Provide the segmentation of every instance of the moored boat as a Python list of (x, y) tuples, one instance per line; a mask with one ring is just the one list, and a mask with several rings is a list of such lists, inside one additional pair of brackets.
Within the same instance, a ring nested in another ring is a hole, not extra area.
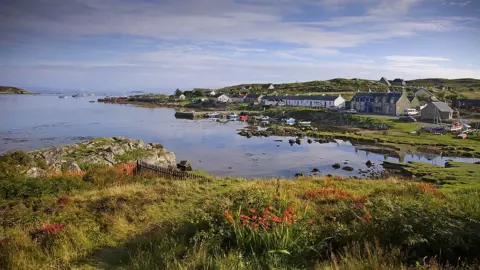
[(310, 126), (311, 125), (311, 121), (300, 121), (297, 123), (301, 126)]
[(63, 95), (59, 96), (59, 98), (66, 99), (68, 97), (66, 95)]
[(215, 112), (213, 113), (207, 113), (206, 112), (205, 117), (210, 118), (219, 118), (219, 113)]
[(293, 118), (289, 118), (287, 119), (282, 119), (282, 122), (285, 124), (290, 125), (294, 125), (296, 122), (297, 121)]
[(228, 115), (227, 118), (228, 119), (232, 120), (236, 120), (238, 116), (236, 113), (232, 113)]

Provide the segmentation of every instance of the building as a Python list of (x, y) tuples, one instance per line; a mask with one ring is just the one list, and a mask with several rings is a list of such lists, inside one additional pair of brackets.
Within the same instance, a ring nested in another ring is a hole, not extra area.
[(211, 96), (215, 96), (216, 94), (217, 93), (213, 90), (208, 90), (204, 92), (206, 94), (204, 95)]
[(415, 92), (415, 96), (425, 96), (430, 97), (435, 95), (424, 88), (420, 88), (419, 90)]
[(412, 106), (405, 90), (401, 92), (360, 92), (355, 94), (350, 103), (350, 108), (365, 113), (372, 113), (388, 115), (396, 115), (398, 116), (403, 113), (405, 109), (411, 108)]
[(234, 94), (229, 96), (231, 100), (231, 102), (239, 103), (244, 102), (244, 100), (246, 96), (245, 94)]
[(320, 108), (330, 108), (334, 107), (339, 108), (345, 108), (345, 99), (340, 95), (335, 96), (327, 95), (312, 95), (308, 96), (284, 96), (280, 98), (285, 102), (285, 106), (305, 107)]
[(183, 94), (179, 94), (181, 95), (175, 95), (174, 98), (176, 100), (185, 100), (186, 98), (187, 97)]
[(457, 99), (457, 104), (455, 105), (459, 108), (463, 109), (467, 109), (480, 108), (480, 99)]
[(387, 86), (391, 86), (391, 83), (384, 77), (382, 77), (379, 82)]
[(396, 86), (406, 86), (406, 82), (402, 79), (396, 78), (398, 79), (396, 79), (392, 81), (391, 80), (391, 85)]
[(415, 94), (411, 95), (408, 95), (408, 98), (410, 102), (411, 106), (411, 108), (419, 109), (422, 103)]
[(261, 105), (266, 106), (284, 106), (286, 105), (285, 102), (282, 97), (276, 96), (264, 96), (261, 101)]
[(449, 107), (446, 103), (442, 102), (432, 102), (427, 104), (427, 106), (422, 109), (420, 113), (421, 115), (421, 119), (424, 120), (436, 120), (440, 118), (442, 120), (451, 120), (453, 115), (453, 109)]
[(247, 103), (255, 103), (259, 104), (264, 96), (265, 95), (257, 94), (247, 94), (244, 99), (244, 102)]
[(270, 84), (269, 88), (268, 86), (268, 90), (274, 90), (275, 88), (273, 84)]
[(215, 100), (220, 103), (227, 103), (233, 101), (230, 98), (230, 97), (225, 94), (219, 93), (214, 96)]

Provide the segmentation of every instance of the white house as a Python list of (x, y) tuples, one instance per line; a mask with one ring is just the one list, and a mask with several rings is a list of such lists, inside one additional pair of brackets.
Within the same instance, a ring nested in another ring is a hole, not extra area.
[(206, 92), (205, 90), (205, 95), (215, 96), (216, 94), (217, 93), (213, 90), (207, 90)]
[(222, 103), (227, 103), (232, 101), (229, 96), (228, 96), (225, 94), (217, 94), (216, 96), (215, 94), (216, 101)]
[(177, 96), (176, 94), (174, 98), (176, 99), (174, 100), (185, 100), (186, 98), (187, 97), (183, 94)]
[(306, 107), (321, 108), (329, 108), (333, 107), (340, 108), (345, 108), (345, 99), (340, 95), (336, 96), (324, 95), (313, 95), (309, 96), (284, 96), (280, 98), (285, 102), (286, 106)]
[(268, 90), (272, 90), (276, 88), (274, 86), (272, 83), (268, 88)]

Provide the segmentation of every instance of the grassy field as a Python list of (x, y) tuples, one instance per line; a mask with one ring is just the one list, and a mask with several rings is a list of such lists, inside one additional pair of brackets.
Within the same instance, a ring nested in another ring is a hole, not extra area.
[(33, 93), (23, 89), (15, 87), (5, 86), (0, 86), (0, 94), (33, 94)]
[(161, 179), (151, 175), (123, 175), (106, 168), (96, 168), (87, 173), (88, 177), (72, 176), (38, 179), (29, 179), (19, 176), (0, 174), (0, 268), (5, 269), (334, 269), (466, 269), (477, 269), (480, 250), (480, 190), (476, 187), (457, 189), (437, 187), (429, 183), (406, 181), (394, 178), (380, 181), (368, 180), (348, 180), (341, 177), (312, 178), (308, 177), (293, 180), (218, 178), (199, 181), (176, 181)]

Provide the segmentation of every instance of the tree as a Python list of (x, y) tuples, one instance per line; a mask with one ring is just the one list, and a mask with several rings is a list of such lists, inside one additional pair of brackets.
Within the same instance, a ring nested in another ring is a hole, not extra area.
[(445, 99), (446, 95), (446, 93), (444, 92), (438, 92), (437, 94), (437, 98), (441, 101), (443, 101)]
[(175, 91), (174, 95), (177, 96), (179, 96), (183, 94), (183, 92), (177, 88)]
[(193, 96), (197, 97), (201, 97), (204, 96), (204, 92), (201, 90), (196, 90), (193, 92)]

